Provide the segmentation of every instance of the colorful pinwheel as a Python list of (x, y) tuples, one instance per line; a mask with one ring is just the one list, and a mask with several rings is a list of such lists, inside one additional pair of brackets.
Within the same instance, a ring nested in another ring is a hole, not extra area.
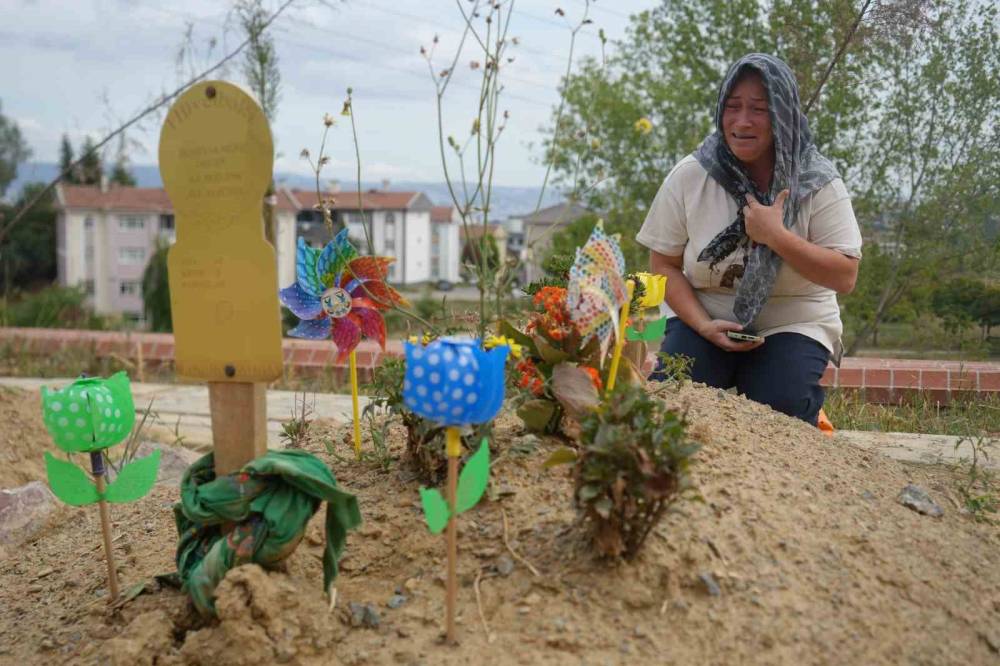
[(629, 297), (624, 279), (625, 263), (617, 235), (608, 236), (603, 230), (603, 221), (599, 220), (585, 246), (577, 249), (575, 261), (570, 270), (567, 298), (567, 307), (584, 343), (592, 337), (596, 337), (600, 340), (602, 365), (612, 336), (617, 334), (619, 327), (619, 312)]
[(376, 340), (385, 349), (386, 326), (381, 312), (395, 305), (407, 305), (405, 299), (386, 283), (388, 267), (395, 259), (391, 257), (361, 256), (349, 241), (346, 228), (321, 250), (311, 248), (301, 236), (298, 240), (296, 268), (297, 280), (293, 285), (279, 292), (280, 300), (302, 321), (288, 333), (294, 337), (313, 339), (331, 338), (338, 350), (338, 362), (342, 362), (357, 346), (363, 337)]

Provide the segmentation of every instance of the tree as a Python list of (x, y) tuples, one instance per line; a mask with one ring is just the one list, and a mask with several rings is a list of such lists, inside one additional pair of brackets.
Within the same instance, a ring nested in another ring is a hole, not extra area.
[[(14, 289), (30, 289), (53, 281), (56, 276), (56, 236), (55, 231), (56, 213), (53, 205), (53, 197), (49, 195), (41, 200), (25, 217), (22, 222), (4, 241), (0, 251), (0, 281), (4, 295)], [(12, 209), (0, 204), (0, 218), (10, 215), (43, 188), (44, 184), (34, 183), (25, 186)]]
[[(983, 275), (1000, 258), (1000, 244), (988, 240), (988, 223), (1000, 194), (1000, 17), (996, 5), (974, 6), (969, 0), (935, 1), (929, 4), (928, 22), (900, 38), (876, 40), (880, 66), (880, 85), (870, 93), (878, 110), (876, 121), (865, 128), (869, 138), (860, 149), (862, 170), (856, 181), (855, 207), (861, 220), (885, 219), (890, 230), (886, 241), (895, 248), (885, 269), (875, 276), (862, 260), (858, 283), (871, 282), (875, 296), (871, 321), (859, 331), (847, 351), (852, 354), (894, 307), (920, 290), (954, 277)], [(852, 296), (844, 301), (851, 308)]]
[(72, 144), (67, 134), (64, 133), (61, 140), (60, 149), (60, 173), (67, 174), (61, 179), (65, 182), (72, 184), (78, 184), (80, 180), (78, 170), (73, 168), (73, 164), (75, 160)]
[[(599, 218), (596, 214), (588, 214), (577, 219), (553, 233), (547, 254), (543, 259), (543, 264), (553, 257), (568, 257), (571, 262), (575, 255), (576, 248), (581, 247), (587, 242)], [(605, 225), (605, 231), (609, 234), (620, 234), (620, 245), (629, 271), (643, 271), (648, 269), (648, 252), (634, 241), (635, 231), (610, 223)]]
[(16, 123), (2, 114), (2, 106), (0, 106), (0, 198), (4, 195), (8, 186), (16, 178), (18, 165), (31, 157), (31, 150), (22, 136), (20, 129)]
[(125, 134), (122, 134), (119, 143), (116, 159), (109, 181), (123, 186), (134, 187), (136, 184), (136, 180), (129, 168), (129, 161), (125, 149)]
[(93, 140), (88, 136), (85, 140), (81, 149), (81, 160), (79, 166), (79, 183), (85, 185), (96, 185), (100, 184), (103, 173), (103, 166), (100, 153), (96, 150)]
[[(248, 49), (244, 52), (243, 72), (249, 86), (256, 96), (268, 121), (273, 124), (280, 95), (280, 74), (277, 55), (272, 38), (264, 30), (270, 17), (269, 13), (262, 7), (261, 0), (239, 0), (235, 8), (241, 25), (249, 40)], [(265, 194), (263, 213), (265, 237), (273, 245), (276, 241), (274, 194), (276, 190), (272, 179)]]
[(172, 315), (169, 289), (167, 255), (170, 246), (166, 243), (161, 243), (145, 268), (142, 280), (142, 293), (146, 317), (152, 331), (163, 332), (172, 332)]

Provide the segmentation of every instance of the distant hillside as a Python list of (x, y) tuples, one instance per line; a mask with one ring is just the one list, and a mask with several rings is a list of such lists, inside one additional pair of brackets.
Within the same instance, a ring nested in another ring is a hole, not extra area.
[[(533, 212), (539, 195), (539, 188), (523, 187), (494, 186), (492, 196), (493, 219), (501, 220), (513, 215)], [(54, 163), (32, 162), (19, 166), (17, 178), (8, 189), (6, 199), (15, 199), (23, 186), (32, 182), (47, 182), (58, 175), (58, 166)], [(397, 191), (422, 191), (437, 205), (448, 205), (451, 201), (446, 182), (436, 182), (399, 181), (390, 183), (389, 189)], [(132, 170), (139, 187), (162, 187), (158, 167), (152, 165), (136, 165)], [(279, 172), (275, 174), (278, 185), (299, 189), (312, 189), (316, 183), (311, 177)], [(547, 191), (542, 203), (543, 207), (554, 204), (561, 200), (560, 194), (550, 187)], [(362, 182), (363, 189), (382, 188), (381, 182)], [(352, 182), (341, 181), (341, 189), (345, 192), (352, 191), (355, 186)]]

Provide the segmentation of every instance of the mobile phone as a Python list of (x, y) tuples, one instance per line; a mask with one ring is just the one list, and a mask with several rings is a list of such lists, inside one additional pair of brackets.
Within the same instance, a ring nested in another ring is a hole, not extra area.
[(726, 333), (727, 337), (735, 341), (748, 342), (755, 342), (764, 341), (763, 337), (754, 334), (736, 331), (727, 331)]

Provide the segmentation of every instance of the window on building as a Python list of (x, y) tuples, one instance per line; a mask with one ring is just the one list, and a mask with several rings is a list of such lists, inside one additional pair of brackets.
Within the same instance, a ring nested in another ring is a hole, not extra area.
[(430, 262), (431, 273), (431, 277), (435, 279), (440, 278), (440, 258), (437, 256), (432, 256)]
[(91, 216), (87, 216), (84, 221), (84, 229), (90, 230), (94, 228), (95, 222), (94, 218)]
[(385, 252), (390, 253), (395, 252), (396, 246), (396, 225), (391, 213), (386, 215), (386, 219), (384, 229), (385, 239), (384, 248)]
[(432, 256), (436, 256), (440, 254), (440, 244), (441, 236), (440, 231), (437, 225), (432, 225), (431, 250)]
[(88, 243), (85, 247), (85, 263), (89, 266), (93, 264), (94, 257), (95, 251), (93, 245)]
[(120, 295), (125, 296), (138, 296), (141, 292), (141, 285), (139, 281), (134, 281), (124, 280), (120, 282)]
[(170, 214), (161, 214), (159, 220), (159, 230), (162, 232), (172, 232), (175, 228), (175, 222), (174, 215)]
[(119, 263), (129, 265), (140, 265), (144, 263), (146, 258), (146, 249), (139, 247), (120, 247), (118, 253), (119, 259)]
[(120, 231), (142, 231), (145, 227), (145, 218), (141, 216), (120, 216), (118, 219), (118, 227)]
[(93, 279), (87, 279), (89, 280), (84, 280), (81, 284), (85, 294), (88, 296), (93, 296), (95, 292), (95, 283)]

